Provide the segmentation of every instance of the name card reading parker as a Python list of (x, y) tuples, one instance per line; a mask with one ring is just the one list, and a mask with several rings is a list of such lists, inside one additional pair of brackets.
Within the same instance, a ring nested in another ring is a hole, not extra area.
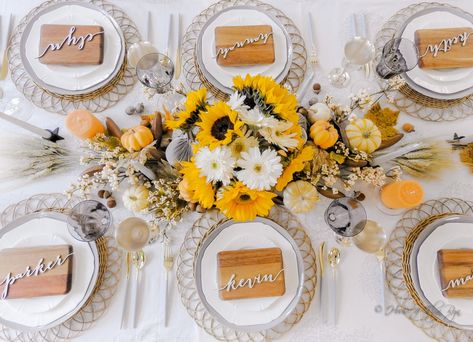
[(220, 298), (224, 300), (265, 297), (282, 296), (285, 292), (285, 284), (283, 260), (280, 248), (262, 248), (260, 249), (249, 249), (229, 251), (225, 251), (218, 253), (219, 291)]
[(90, 25), (58, 25), (46, 24), (41, 26), (39, 50), (38, 57), (41, 63), (46, 64), (77, 65), (96, 65), (103, 63), (104, 33), (102, 26)]
[(27, 298), (54, 295), (62, 295), (67, 293), (71, 290), (73, 253), (72, 246), (67, 245), (5, 249), (0, 251), (0, 300), (18, 298)]

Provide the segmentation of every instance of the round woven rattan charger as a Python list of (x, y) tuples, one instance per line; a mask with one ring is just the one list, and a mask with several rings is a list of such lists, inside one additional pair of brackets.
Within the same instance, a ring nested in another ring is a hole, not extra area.
[(308, 309), (315, 294), (317, 275), (317, 266), (316, 257), (310, 239), (295, 216), (283, 207), (274, 206), (268, 218), (287, 230), (299, 247), (304, 265), (304, 282), (301, 296), (296, 307), (282, 323), (271, 329), (257, 332), (245, 332), (232, 329), (222, 324), (213, 316), (209, 312), (201, 301), (197, 291), (194, 274), (195, 258), (204, 240), (214, 229), (228, 220), (223, 214), (216, 210), (207, 211), (198, 219), (187, 233), (179, 253), (177, 271), (178, 289), (182, 302), (189, 314), (199, 326), (216, 339), (223, 341), (266, 341), (280, 337), (298, 323)]
[(206, 9), (196, 16), (187, 30), (184, 36), (182, 46), (182, 54), (183, 72), (189, 86), (192, 90), (196, 90), (204, 86), (217, 98), (223, 100), (227, 99), (228, 95), (215, 87), (207, 80), (200, 69), (195, 55), (196, 51), (196, 45), (201, 29), (210, 18), (224, 9), (235, 6), (252, 6), (262, 11), (270, 14), (279, 20), (288, 32), (291, 39), (293, 54), (293, 59), (288, 74), (285, 78), (282, 83), (288, 86), (292, 91), (296, 91), (302, 82), (306, 71), (307, 63), (306, 64), (307, 56), (304, 40), (299, 30), (292, 20), (286, 16), (283, 12), (266, 3), (256, 0), (221, 0)]
[(449, 215), (466, 215), (473, 216), (473, 203), (454, 198), (444, 198), (428, 201), (406, 212), (397, 224), (386, 247), (386, 278), (388, 286), (405, 316), (415, 325), (421, 329), (432, 338), (439, 341), (473, 341), (473, 331), (459, 329), (447, 325), (433, 314), (420, 298), (416, 291), (411, 277), (409, 261), (413, 245), (422, 230), (434, 221)]
[[(13, 32), (9, 45), (8, 51), (9, 65), (12, 80), (17, 88), (27, 99), (37, 106), (51, 112), (65, 114), (69, 111), (76, 108), (85, 108), (95, 113), (104, 111), (114, 105), (131, 90), (136, 81), (134, 69), (128, 65), (125, 59), (117, 75), (107, 84), (99, 89), (89, 93), (77, 95), (70, 95), (56, 94), (37, 85), (30, 76), (23, 66), (20, 55), (20, 43), (22, 34), (25, 27), (31, 19), (40, 11), (50, 6), (62, 3), (67, 3), (67, 0), (49, 0), (32, 9), (20, 22)], [(135, 24), (121, 9), (114, 5), (103, 0), (83, 0), (83, 2), (91, 4), (100, 8), (108, 13), (117, 22), (123, 33), (126, 49), (132, 44), (141, 40), (140, 34)]]
[[(19, 341), (28, 342), (52, 342), (68, 340), (78, 336), (84, 331), (90, 328), (103, 314), (109, 305), (119, 283), (120, 278), (121, 260), (121, 254), (114, 241), (111, 237), (106, 236), (97, 240), (97, 247), (99, 255), (99, 270), (97, 282), (91, 295), (84, 306), (75, 314), (69, 319), (63, 323), (52, 328), (36, 332), (23, 332), (6, 326), (0, 325), (0, 340), (4, 341), (15, 342)], [(52, 211), (63, 212), (65, 208), (70, 209), (81, 200), (76, 198), (68, 199), (64, 194), (40, 194), (7, 207), (0, 216), (0, 229), (9, 223), (25, 215), (40, 211)]]
[[(465, 97), (451, 100), (446, 100), (436, 99), (422, 94), (411, 88), (405, 84), (399, 91), (392, 95), (394, 105), (400, 110), (412, 116), (428, 121), (451, 121), (467, 117), (473, 113), (473, 94)], [(376, 36), (375, 43), (378, 59), (385, 44), (396, 35), (406, 20), (413, 15), (426, 9), (440, 7), (454, 7), (447, 4), (426, 2), (411, 5), (399, 11), (386, 22)]]

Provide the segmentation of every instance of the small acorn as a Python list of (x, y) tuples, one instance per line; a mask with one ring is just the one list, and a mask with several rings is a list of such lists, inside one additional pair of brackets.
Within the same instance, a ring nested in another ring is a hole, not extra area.
[(98, 195), (99, 198), (104, 198), (104, 196), (105, 190), (101, 189), (102, 190), (99, 190), (97, 195)]
[(311, 98), (308, 103), (310, 105), (308, 106), (312, 106), (317, 103), (318, 103), (318, 99), (314, 97), (315, 98)]
[(314, 83), (312, 89), (313, 87), (313, 90), (315, 94), (319, 94), (321, 90), (321, 86), (320, 83)]
[(409, 133), (415, 131), (415, 128), (413, 124), (409, 123), (406, 123), (402, 125), (402, 128), (404, 132)]
[(136, 113), (139, 113), (137, 114), (143, 113), (144, 109), (144, 104), (142, 103), (138, 103), (135, 108)]
[(356, 198), (358, 201), (362, 201), (366, 198), (365, 194), (361, 192), (357, 192), (356, 197)]
[(115, 198), (111, 197), (110, 196), (107, 200), (107, 207), (112, 208), (116, 207), (116, 203), (117, 205)]
[(128, 106), (125, 110), (125, 113), (128, 115), (133, 115), (135, 113), (136, 109), (136, 108), (132, 106)]
[(197, 203), (193, 202), (189, 202), (188, 205), (191, 211), (196, 211), (197, 207)]

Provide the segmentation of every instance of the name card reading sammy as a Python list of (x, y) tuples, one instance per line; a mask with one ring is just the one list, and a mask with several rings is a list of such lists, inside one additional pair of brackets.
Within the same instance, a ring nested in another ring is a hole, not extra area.
[(38, 57), (41, 63), (46, 64), (79, 65), (92, 65), (101, 64), (103, 60), (104, 34), (104, 30), (101, 26), (91, 25), (56, 25), (46, 24), (41, 26), (39, 50)]
[(71, 289), (73, 252), (71, 245), (58, 245), (56, 246), (34, 247), (5, 249), (0, 251), (0, 299), (27, 298), (54, 295), (60, 295), (68, 293)]
[(220, 299), (225, 300), (266, 297), (282, 296), (285, 292), (285, 286), (284, 269), (281, 250), (278, 248), (262, 248), (260, 249), (249, 249), (219, 252), (217, 256), (219, 277), (218, 281)]
[(217, 63), (222, 66), (241, 66), (265, 64), (272, 64), (275, 60), (274, 44), (272, 27), (269, 25), (254, 25), (252, 26), (223, 26), (215, 28), (215, 42)]

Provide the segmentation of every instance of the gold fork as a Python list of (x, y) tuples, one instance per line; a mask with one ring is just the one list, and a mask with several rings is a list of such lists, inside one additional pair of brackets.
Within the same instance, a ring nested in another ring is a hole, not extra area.
[(172, 269), (174, 261), (174, 257), (173, 256), (171, 246), (170, 248), (168, 241), (164, 242), (164, 259), (163, 264), (165, 271), (165, 295), (164, 299), (165, 303), (164, 312), (164, 326), (166, 327), (167, 325), (168, 307), (167, 308), (168, 286), (168, 277), (169, 273)]

